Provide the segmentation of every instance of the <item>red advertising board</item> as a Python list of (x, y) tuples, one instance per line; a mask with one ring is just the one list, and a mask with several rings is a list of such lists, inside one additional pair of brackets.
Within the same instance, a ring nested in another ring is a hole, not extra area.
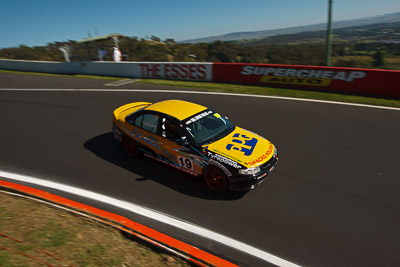
[(347, 68), (310, 66), (286, 65), (258, 64), (226, 63), (214, 63), (213, 68), (213, 82), (219, 82), (261, 85), (275, 87), (304, 89), (365, 95), (400, 98), (400, 71), (379, 70)]

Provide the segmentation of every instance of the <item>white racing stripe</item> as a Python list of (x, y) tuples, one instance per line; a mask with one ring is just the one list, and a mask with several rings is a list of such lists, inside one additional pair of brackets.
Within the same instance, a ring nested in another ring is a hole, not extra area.
[(215, 95), (235, 96), (246, 97), (261, 98), (276, 99), (307, 102), (321, 103), (352, 106), (380, 109), (393, 110), (400, 111), (400, 108), (380, 106), (363, 104), (341, 102), (310, 99), (288, 97), (284, 97), (263, 95), (242, 94), (236, 93), (213, 92), (209, 91), (193, 91), (171, 90), (164, 90), (142, 89), (36, 89), (0, 88), (0, 92), (3, 91), (24, 91), (28, 92), (30, 91), (53, 92), (61, 91), (70, 92), (133, 92), (156, 93), (171, 93), (192, 94)]
[(146, 217), (172, 226), (222, 244), (251, 255), (270, 263), (280, 266), (294, 267), (299, 265), (283, 259), (262, 250), (256, 248), (244, 243), (196, 225), (154, 210), (149, 209), (139, 205), (116, 199), (111, 197), (86, 190), (34, 177), (2, 171), (0, 171), (0, 177), (22, 182), (38, 185), (62, 191), (111, 205)]

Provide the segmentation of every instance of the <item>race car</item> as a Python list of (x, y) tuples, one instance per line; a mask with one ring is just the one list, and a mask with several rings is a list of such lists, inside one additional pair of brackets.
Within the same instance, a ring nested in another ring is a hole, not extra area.
[(277, 149), (271, 142), (256, 134), (234, 125), (224, 116), (204, 106), (180, 100), (166, 100), (157, 103), (141, 102), (136, 102), (124, 105), (113, 111), (113, 134), (116, 140), (120, 142), (128, 155), (135, 157), (142, 155), (166, 164), (194, 176), (199, 176), (203, 178), (206, 186), (214, 192), (223, 192), (233, 190), (248, 191), (254, 189), (268, 177), (278, 164), (278, 154)]

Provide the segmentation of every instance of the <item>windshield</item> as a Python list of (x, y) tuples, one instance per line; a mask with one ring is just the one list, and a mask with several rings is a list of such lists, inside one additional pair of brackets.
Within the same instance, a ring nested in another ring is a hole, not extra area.
[(194, 139), (197, 144), (202, 145), (213, 142), (225, 136), (234, 130), (234, 125), (221, 115), (210, 110), (207, 110), (188, 118), (184, 124), (184, 126), (191, 137)]

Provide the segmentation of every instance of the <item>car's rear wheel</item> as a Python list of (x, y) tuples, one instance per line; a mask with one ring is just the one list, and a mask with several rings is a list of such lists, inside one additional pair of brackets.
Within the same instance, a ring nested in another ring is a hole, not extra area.
[(130, 138), (129, 137), (125, 137), (123, 141), (123, 146), (125, 151), (128, 155), (132, 157), (136, 157), (140, 155), (140, 148), (139, 143), (138, 143)]
[(209, 166), (205, 168), (204, 173), (204, 180), (207, 187), (213, 191), (219, 193), (228, 191), (229, 186), (229, 182), (227, 177), (225, 173), (220, 169), (214, 166)]

